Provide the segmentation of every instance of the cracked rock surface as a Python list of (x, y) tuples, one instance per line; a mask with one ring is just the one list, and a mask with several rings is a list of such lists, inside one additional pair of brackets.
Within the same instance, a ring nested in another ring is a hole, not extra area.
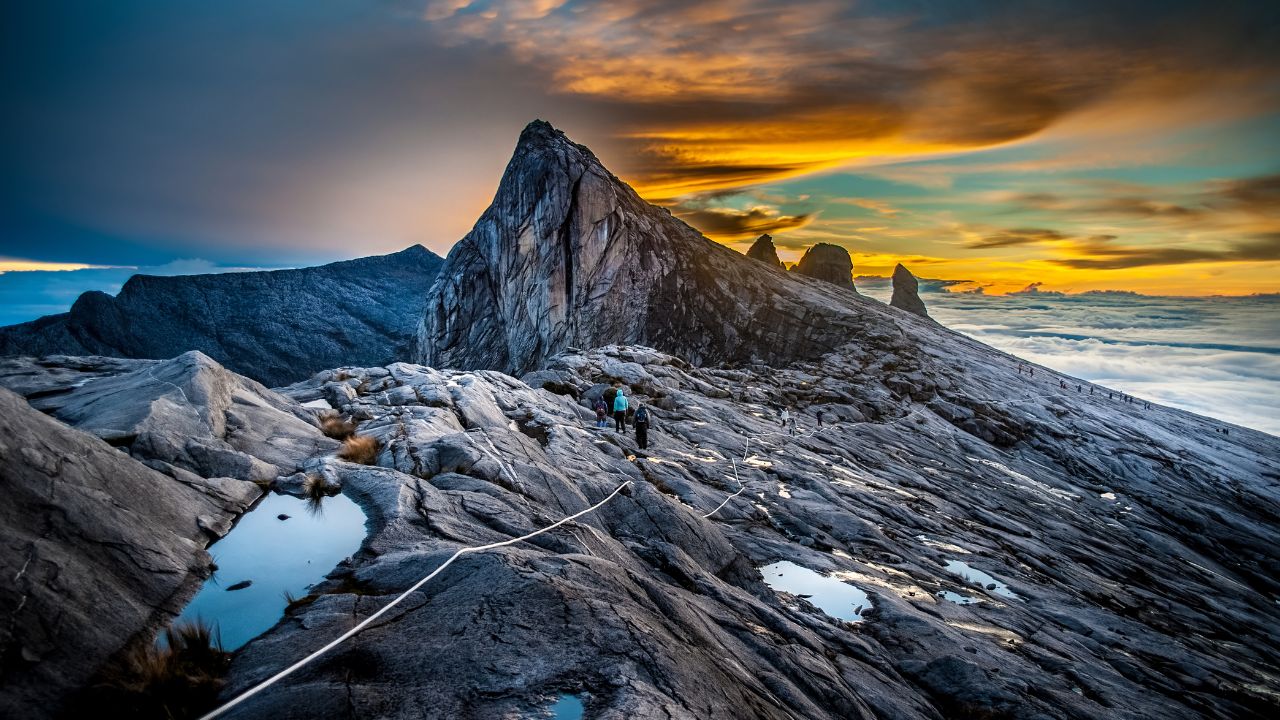
[[(462, 558), (379, 622), (318, 662), (248, 702), (241, 716), (487, 717), (538, 712), (559, 692), (580, 693), (591, 717), (906, 718), (972, 717), (1121, 718), (1262, 717), (1276, 710), (1278, 492), (1280, 440), (1237, 427), (1159, 406), (1147, 412), (1084, 390), (1063, 391), (1048, 369), (1029, 379), (1015, 373), (1016, 361), (938, 328), (935, 347), (888, 337), (788, 367), (693, 368), (681, 359), (645, 347), (617, 346), (558, 354), (523, 382), (493, 371), (441, 371), (413, 365), (342, 369), (281, 390), (299, 401), (316, 395), (340, 373), (357, 391), (339, 410), (363, 420), (358, 431), (383, 443), (376, 467), (322, 460), (370, 516), (371, 532), (361, 551), (267, 634), (245, 646), (234, 662), (227, 698), (346, 630), (442, 563), (455, 549), (517, 537), (598, 502), (626, 479), (631, 488), (595, 513), (528, 542)], [(803, 597), (769, 589), (755, 567), (784, 559), (862, 588), (871, 602), (857, 624), (835, 620)], [(615, 380), (655, 416), (647, 451), (630, 436), (594, 428), (591, 400)], [(773, 408), (785, 404), (801, 412), (799, 437), (781, 433)], [(958, 561), (994, 580), (975, 583), (954, 572)], [(971, 598), (971, 605), (949, 602), (943, 592)]]
[(151, 637), (179, 611), (210, 563), (204, 548), (212, 536), (198, 519), (212, 517), (229, 529), (231, 518), (245, 510), (261, 491), (250, 483), (166, 476), (93, 436), (40, 413), (18, 395), (0, 387), (0, 535), (0, 606), (5, 617), (0, 622), (0, 716), (15, 718), (50, 717), (135, 635)]

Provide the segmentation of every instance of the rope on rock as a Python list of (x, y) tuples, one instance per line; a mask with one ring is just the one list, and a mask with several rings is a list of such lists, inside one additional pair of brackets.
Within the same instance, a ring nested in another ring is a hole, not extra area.
[(448, 558), (444, 563), (410, 587), (376, 612), (324, 646), (297, 662), (244, 692), (199, 719), (211, 720), (220, 716), (267, 688), (305, 666), (361, 631), (439, 574), (461, 556), (516, 544), (533, 538), (598, 509), (618, 495), (623, 489), (632, 484), (632, 480), (626, 480), (601, 501), (579, 512), (564, 518), (544, 528), (519, 537), (479, 546), (461, 548)]

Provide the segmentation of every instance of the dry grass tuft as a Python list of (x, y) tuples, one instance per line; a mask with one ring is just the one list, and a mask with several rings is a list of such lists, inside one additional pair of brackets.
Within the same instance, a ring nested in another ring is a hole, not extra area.
[(367, 465), (375, 464), (381, 445), (377, 439), (371, 436), (363, 435), (354, 435), (344, 440), (336, 455), (342, 459), (352, 462)]
[(128, 653), (123, 662), (104, 673), (93, 687), (79, 699), (80, 710), (97, 714), (109, 707), (112, 716), (142, 718), (178, 718), (197, 717), (215, 706), (232, 655), (222, 650), (212, 625), (201, 622), (178, 624), (164, 631), (166, 646), (147, 645)]
[(343, 418), (335, 413), (326, 415), (320, 419), (320, 428), (325, 435), (331, 438), (339, 440), (344, 440), (355, 434), (357, 427), (355, 423), (350, 420)]

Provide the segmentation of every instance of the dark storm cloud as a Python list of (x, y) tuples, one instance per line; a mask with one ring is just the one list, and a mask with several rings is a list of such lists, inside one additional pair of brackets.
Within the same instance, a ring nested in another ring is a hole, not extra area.
[(985, 249), (1032, 245), (1069, 240), (1071, 238), (1056, 230), (1036, 228), (1023, 228), (1021, 229), (1009, 229), (966, 243), (966, 247), (973, 249)]

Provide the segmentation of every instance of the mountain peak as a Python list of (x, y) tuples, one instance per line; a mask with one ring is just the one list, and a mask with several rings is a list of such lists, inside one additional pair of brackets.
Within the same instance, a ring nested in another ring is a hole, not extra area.
[[(665, 210), (649, 204), (603, 166), (595, 155), (542, 120), (525, 127), (492, 203), (473, 228), (450, 252), (439, 280), (428, 295), (414, 358), (435, 367), (498, 369), (515, 373), (527, 372), (566, 347), (596, 347), (614, 344), (643, 344), (684, 355), (696, 363), (755, 360), (779, 362), (820, 355), (853, 337), (848, 297), (776, 272), (706, 238)], [(850, 263), (845, 252), (846, 283)]]
[(926, 307), (918, 293), (918, 280), (903, 264), (897, 263), (892, 276), (893, 291), (890, 305), (923, 317), (929, 318)]
[(779, 258), (773, 240), (772, 236), (766, 233), (761, 235), (756, 239), (747, 253), (748, 257), (764, 262), (767, 265), (780, 268), (785, 270), (785, 266)]

